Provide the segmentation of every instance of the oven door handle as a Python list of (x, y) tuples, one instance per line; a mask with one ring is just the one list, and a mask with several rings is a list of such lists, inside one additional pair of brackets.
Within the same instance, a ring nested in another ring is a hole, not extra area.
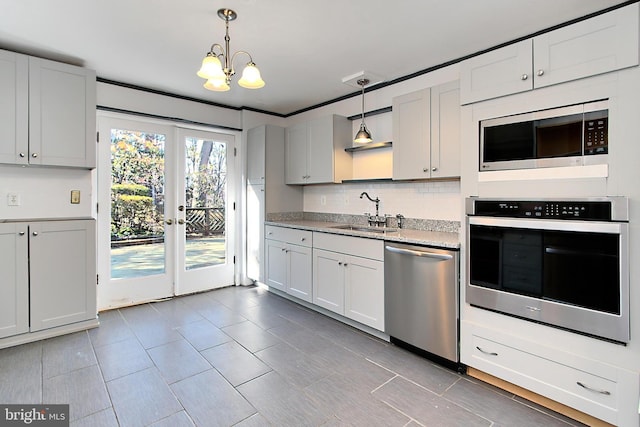
[(562, 255), (577, 256), (592, 255), (596, 255), (602, 257), (617, 258), (617, 255), (598, 252), (597, 253), (581, 250), (568, 249), (550, 246), (546, 246), (545, 249), (545, 253), (553, 255)]
[(430, 252), (421, 251), (401, 248), (396, 247), (387, 245), (385, 248), (387, 251), (403, 255), (408, 255), (422, 257), (432, 258), (440, 260), (451, 260), (454, 256), (447, 254), (441, 254)]

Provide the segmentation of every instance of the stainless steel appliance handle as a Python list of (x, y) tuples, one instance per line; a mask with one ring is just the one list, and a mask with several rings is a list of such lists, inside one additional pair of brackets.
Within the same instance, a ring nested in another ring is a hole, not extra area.
[(398, 253), (398, 254), (432, 258), (440, 260), (449, 260), (453, 258), (452, 255), (429, 252), (414, 250), (400, 248), (386, 245), (385, 249), (391, 252)]
[(600, 233), (623, 234), (628, 226), (628, 223), (575, 220), (530, 219), (524, 218), (491, 217), (477, 216), (468, 216), (468, 224), (473, 225), (518, 228), (538, 230), (548, 230), (571, 231)]

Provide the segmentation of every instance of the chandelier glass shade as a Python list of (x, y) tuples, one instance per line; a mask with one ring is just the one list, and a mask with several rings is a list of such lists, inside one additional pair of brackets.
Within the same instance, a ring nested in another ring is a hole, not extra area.
[(213, 44), (202, 61), (201, 67), (197, 73), (198, 76), (205, 79), (204, 87), (209, 90), (216, 91), (228, 91), (230, 88), (231, 79), (235, 72), (233, 65), (234, 60), (238, 54), (244, 54), (248, 56), (249, 60), (244, 69), (241, 77), (238, 82), (240, 86), (251, 89), (257, 89), (263, 87), (266, 83), (262, 80), (260, 72), (249, 53), (244, 51), (238, 51), (231, 55), (230, 52), (229, 22), (234, 20), (238, 17), (235, 11), (228, 9), (219, 9), (218, 16), (225, 21), (226, 30), (225, 37), (225, 46), (218, 44)]

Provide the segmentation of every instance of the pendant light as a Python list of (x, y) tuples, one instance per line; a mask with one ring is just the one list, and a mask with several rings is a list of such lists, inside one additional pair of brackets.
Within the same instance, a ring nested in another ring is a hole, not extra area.
[(364, 120), (365, 111), (364, 96), (364, 89), (366, 85), (370, 83), (369, 79), (364, 78), (357, 80), (357, 85), (361, 86), (362, 100), (362, 112), (360, 129), (355, 136), (354, 141), (356, 143), (368, 143), (372, 142), (371, 134), (366, 127)]

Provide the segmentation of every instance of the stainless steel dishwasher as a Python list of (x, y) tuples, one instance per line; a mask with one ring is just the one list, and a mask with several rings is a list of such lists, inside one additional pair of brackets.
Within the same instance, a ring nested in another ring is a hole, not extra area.
[(385, 278), (385, 332), (391, 337), (391, 341), (400, 344), (404, 343), (457, 364), (459, 360), (458, 341), (459, 321), (458, 287), (459, 275), (459, 252), (455, 251), (428, 247), (385, 242), (384, 262)]

